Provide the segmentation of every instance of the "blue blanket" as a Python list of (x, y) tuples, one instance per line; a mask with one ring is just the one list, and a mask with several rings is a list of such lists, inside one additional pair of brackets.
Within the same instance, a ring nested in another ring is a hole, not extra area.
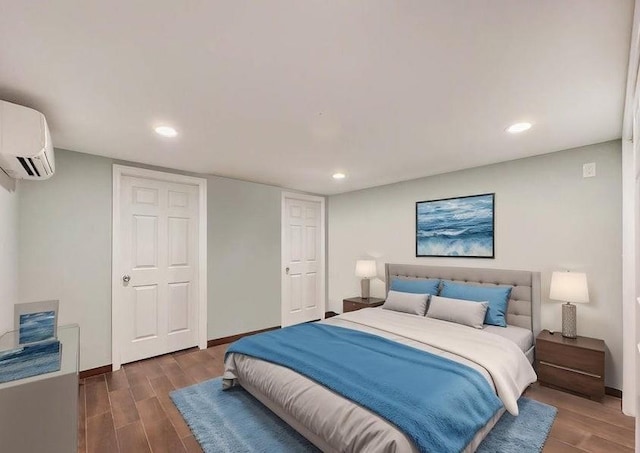
[(309, 323), (243, 338), (231, 345), (227, 352), (247, 355), (287, 367), (317, 382), (350, 400), (374, 412), (396, 426), (407, 435), (421, 452), (459, 452), (469, 443), (476, 433), (503, 405), (483, 376), (475, 370), (448, 359), (413, 348), (372, 334), (324, 324)]

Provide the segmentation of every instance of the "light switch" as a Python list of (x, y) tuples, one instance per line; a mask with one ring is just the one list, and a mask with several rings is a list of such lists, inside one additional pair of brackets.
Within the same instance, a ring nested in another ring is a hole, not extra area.
[(594, 162), (590, 163), (585, 163), (583, 166), (583, 177), (586, 178), (591, 177), (595, 177), (596, 175), (596, 164), (597, 163)]

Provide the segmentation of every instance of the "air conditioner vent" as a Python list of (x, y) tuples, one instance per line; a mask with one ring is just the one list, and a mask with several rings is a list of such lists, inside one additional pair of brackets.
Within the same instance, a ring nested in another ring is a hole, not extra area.
[(33, 172), (30, 167), (27, 163), (25, 159), (22, 157), (17, 157), (17, 159), (20, 163), (23, 168), (27, 173), (30, 176), (34, 176), (33, 173)]
[(0, 168), (11, 177), (18, 179), (45, 179), (54, 174), (55, 170), (54, 154), (51, 140), (46, 120), (43, 114), (32, 109), (0, 100)]

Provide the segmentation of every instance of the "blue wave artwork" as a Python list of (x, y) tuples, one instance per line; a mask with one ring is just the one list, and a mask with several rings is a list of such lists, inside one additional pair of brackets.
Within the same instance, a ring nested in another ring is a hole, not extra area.
[(55, 333), (55, 311), (45, 311), (41, 312), (31, 313), (20, 315), (19, 338), (19, 343), (23, 344), (41, 341), (53, 338)]
[(416, 206), (416, 256), (422, 256), (479, 257), (493, 258), (494, 254), (494, 194), (480, 195), (432, 201), (419, 202)]
[(0, 383), (52, 372), (60, 370), (61, 364), (61, 343), (57, 340), (51, 340), (34, 344), (25, 345), (21, 347), (0, 353)]

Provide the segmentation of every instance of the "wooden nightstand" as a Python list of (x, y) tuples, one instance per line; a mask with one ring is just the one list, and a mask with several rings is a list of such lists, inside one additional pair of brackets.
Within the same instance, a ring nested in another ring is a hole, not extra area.
[(367, 299), (359, 297), (354, 297), (350, 298), (343, 299), (343, 312), (349, 312), (359, 310), (364, 308), (375, 307), (379, 306), (383, 304), (385, 300), (380, 298), (370, 297)]
[(535, 351), (538, 379), (541, 384), (559, 388), (591, 397), (593, 399), (600, 399), (604, 396), (605, 388), (604, 380), (605, 368), (605, 344), (603, 340), (585, 337), (579, 337), (575, 339), (564, 338), (559, 332), (552, 334), (547, 330), (543, 330), (536, 339)]

